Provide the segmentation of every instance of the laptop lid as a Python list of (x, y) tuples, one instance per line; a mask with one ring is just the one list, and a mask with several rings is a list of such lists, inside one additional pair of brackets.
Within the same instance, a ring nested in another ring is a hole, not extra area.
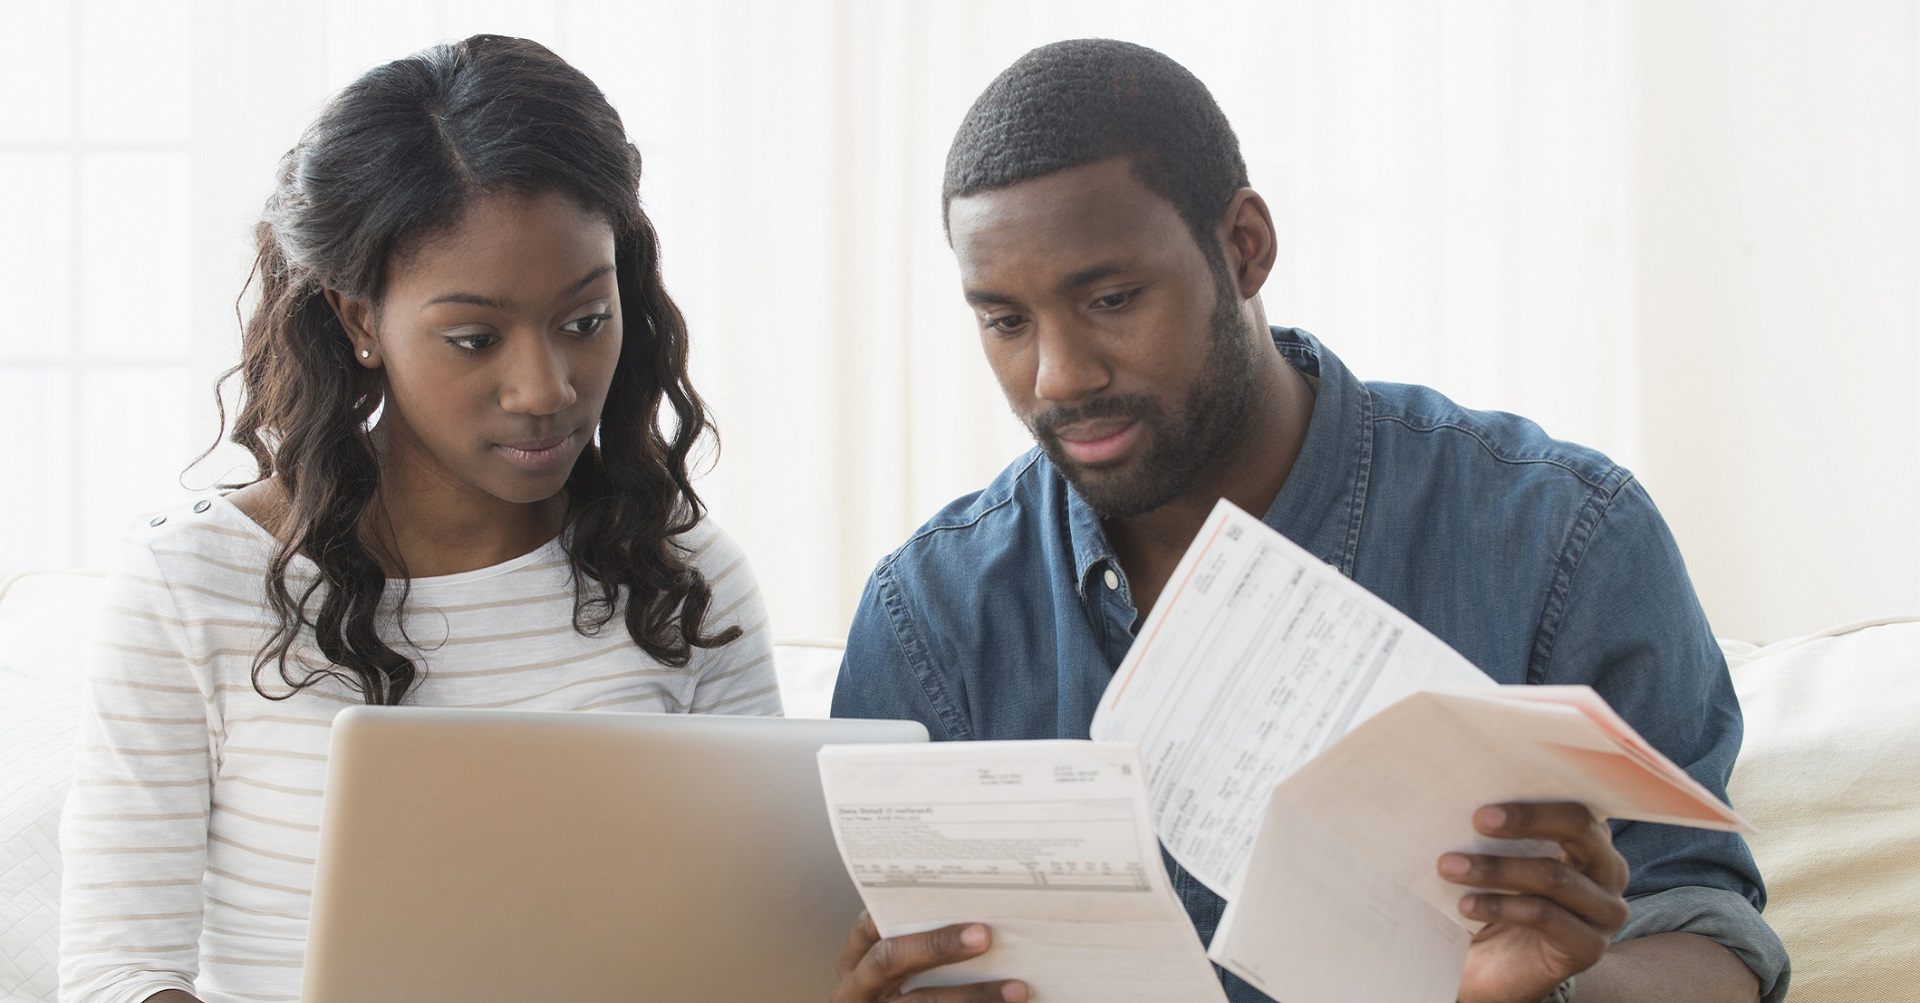
[(341, 712), (334, 726), (302, 997), (308, 1003), (544, 999), (577, 1001), (825, 999), (835, 986), (834, 961), (862, 904), (840, 861), (826, 816), (814, 753), (825, 743), (926, 741), (926, 729), (914, 722), (604, 713), (357, 707)]

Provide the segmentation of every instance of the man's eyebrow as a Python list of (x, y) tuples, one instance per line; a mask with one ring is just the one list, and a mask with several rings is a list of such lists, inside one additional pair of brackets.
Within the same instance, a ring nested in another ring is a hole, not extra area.
[(1079, 289), (1126, 270), (1132, 267), (1130, 263), (1119, 261), (1110, 261), (1087, 267), (1070, 274), (1061, 280), (1056, 287), (1059, 292), (1071, 292)]
[[(505, 311), (511, 306), (506, 302), (470, 293), (451, 293), (433, 299), (424, 304), (423, 308), (443, 303), (455, 303), (478, 306)], [(594, 282), (615, 269), (613, 264), (605, 264), (596, 268), (566, 290), (563, 296), (576, 295)]]
[[(1063, 293), (1070, 293), (1133, 267), (1131, 263), (1123, 261), (1109, 261), (1083, 268), (1066, 276), (1056, 284), (1056, 291)], [(1013, 297), (991, 291), (970, 289), (963, 292), (967, 303), (978, 305), (1009, 305), (1015, 302)]]

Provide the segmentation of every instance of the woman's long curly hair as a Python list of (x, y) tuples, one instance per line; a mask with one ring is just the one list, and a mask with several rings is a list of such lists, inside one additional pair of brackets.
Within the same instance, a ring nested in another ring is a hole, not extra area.
[[(326, 289), (379, 304), (391, 255), (455, 223), (466, 208), (485, 195), (564, 193), (611, 221), (616, 240), (616, 273), (627, 329), (594, 444), (585, 449), (565, 482), (569, 500), (562, 532), (574, 586), (574, 625), (582, 634), (598, 633), (624, 604), (626, 630), (647, 654), (669, 667), (688, 665), (694, 647), (715, 647), (739, 637), (739, 628), (703, 634), (712, 591), (676, 536), (695, 527), (705, 511), (689, 480), (689, 455), (713, 427), (687, 376), (688, 337), (682, 316), (662, 285), (657, 237), (637, 195), (642, 162), (614, 108), (588, 78), (544, 47), (526, 40), (480, 34), (374, 68), (336, 95), (283, 160), (277, 186), (256, 228), (258, 301), (244, 325), (242, 359), (221, 381), (239, 376), (242, 393), (229, 438), (253, 455), (261, 480), (277, 477), (286, 501), (278, 549), (266, 572), (266, 596), (279, 624), (254, 660), (253, 685), (264, 696), (281, 700), (326, 678), (343, 679), (372, 704), (400, 704), (419, 679), (415, 664), (383, 639), (376, 624), (398, 615), (384, 606), (386, 547), (377, 556), (361, 533), (380, 490), (379, 469), (367, 426), (384, 400), (384, 377), (357, 364), (346, 333), (324, 295)], [(270, 695), (260, 682), (269, 665), (292, 690)], [(330, 665), (318, 666), (295, 650), (304, 634)], [(288, 576), (296, 556), (312, 561), (318, 575)], [(662, 403), (672, 410), (663, 429)]]

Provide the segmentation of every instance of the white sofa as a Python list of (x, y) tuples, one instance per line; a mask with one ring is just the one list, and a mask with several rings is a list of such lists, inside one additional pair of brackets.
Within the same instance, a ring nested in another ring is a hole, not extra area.
[[(1748, 738), (1730, 791), (1735, 804), (1760, 830), (1752, 841), (1773, 895), (1767, 914), (1794, 955), (1793, 1000), (1799, 1003), (1920, 1001), (1920, 616), (1862, 622), (1759, 648), (1728, 641), (1729, 663), (1747, 715)], [(80, 690), (80, 640), (91, 628), (101, 583), (96, 575), (33, 572), (0, 585), (0, 1003), (53, 1000), (59, 878), (56, 823), (71, 769), (71, 736)], [(780, 644), (775, 659), (788, 712), (794, 716), (825, 716), (840, 655), (836, 642), (800, 642)]]

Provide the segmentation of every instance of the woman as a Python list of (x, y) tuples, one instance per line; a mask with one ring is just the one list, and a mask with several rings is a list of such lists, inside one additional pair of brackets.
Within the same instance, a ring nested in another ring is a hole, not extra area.
[(156, 517), (133, 538), (92, 670), (75, 786), (64, 817), (63, 1000), (293, 1000), (298, 996), (331, 717), (353, 703), (540, 709), (780, 713), (764, 610), (740, 551), (709, 521), (688, 479), (688, 455), (711, 426), (686, 374), (687, 332), (660, 279), (656, 237), (638, 202), (639, 159), (616, 113), (592, 82), (537, 43), (480, 35), (376, 68), (338, 94), (288, 155), (257, 232), (259, 300), (244, 330), (241, 407), (231, 436), (257, 460), (261, 476), (237, 492)]

